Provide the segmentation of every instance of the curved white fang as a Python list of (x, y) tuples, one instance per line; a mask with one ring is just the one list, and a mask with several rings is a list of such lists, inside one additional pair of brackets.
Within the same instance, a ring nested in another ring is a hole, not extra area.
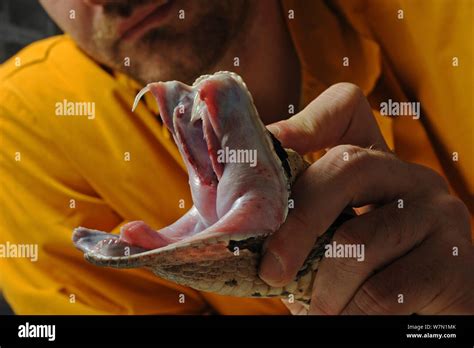
[(143, 96), (145, 94), (150, 91), (150, 85), (148, 85), (143, 88), (143, 90), (142, 88), (136, 96), (133, 104), (132, 111), (133, 112), (136, 108), (140, 100)]

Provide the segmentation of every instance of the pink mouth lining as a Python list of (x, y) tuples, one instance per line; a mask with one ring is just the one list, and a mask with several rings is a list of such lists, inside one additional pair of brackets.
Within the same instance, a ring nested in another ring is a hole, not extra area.
[[(224, 163), (219, 163), (217, 151), (222, 148), (215, 130), (218, 125), (217, 119), (218, 91), (213, 81), (204, 81), (198, 90), (192, 89), (182, 84), (177, 84), (174, 90), (175, 96), (162, 83), (152, 84), (150, 90), (157, 100), (161, 116), (174, 138), (188, 167), (190, 182), (197, 183), (199, 190), (204, 191), (204, 195), (195, 194), (192, 199), (197, 207), (207, 206), (203, 209), (198, 209), (206, 216), (211, 217), (207, 224), (202, 224), (202, 230), (218, 220), (215, 209), (216, 194), (218, 183), (224, 172)], [(120, 240), (145, 249), (156, 249), (177, 241), (165, 235), (166, 228), (159, 231), (154, 230), (142, 221), (134, 221), (122, 226)], [(180, 238), (185, 237), (187, 233), (178, 233)], [(201, 232), (193, 228), (189, 233)], [(171, 111), (170, 105), (176, 105)], [(209, 213), (209, 209), (214, 211)]]

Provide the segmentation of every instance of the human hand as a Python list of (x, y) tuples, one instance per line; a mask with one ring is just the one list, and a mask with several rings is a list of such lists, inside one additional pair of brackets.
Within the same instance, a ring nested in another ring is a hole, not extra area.
[[(427, 167), (402, 161), (391, 153), (380, 132), (368, 102), (358, 87), (348, 83), (340, 83), (329, 88), (302, 111), (288, 120), (279, 122), (268, 127), (285, 147), (291, 148), (302, 154), (326, 148), (326, 154), (307, 169), (298, 179), (293, 188), (292, 194), (295, 204), (281, 228), (267, 239), (260, 268), (260, 277), (272, 286), (283, 286), (294, 278), (315, 242), (317, 237), (324, 233), (345, 207), (363, 207), (363, 213), (341, 225), (335, 233), (332, 241), (342, 245), (353, 244), (364, 246), (365, 255), (362, 262), (350, 257), (322, 258), (316, 275), (309, 314), (474, 314), (474, 249), (471, 241), (469, 212), (463, 202), (449, 193), (448, 186), (442, 177)], [(304, 306), (292, 304), (292, 312), (306, 313)]]

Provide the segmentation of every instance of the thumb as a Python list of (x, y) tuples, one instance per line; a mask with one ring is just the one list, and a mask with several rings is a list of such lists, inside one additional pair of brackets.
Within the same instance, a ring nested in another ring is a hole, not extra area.
[(339, 83), (330, 87), (309, 104), (305, 109), (288, 119), (267, 126), (268, 130), (276, 136), (284, 147), (292, 149), (303, 154), (342, 144), (350, 144), (362, 147), (370, 147), (387, 151), (388, 147), (385, 142), (376, 122), (369, 104), (361, 89), (352, 83)]

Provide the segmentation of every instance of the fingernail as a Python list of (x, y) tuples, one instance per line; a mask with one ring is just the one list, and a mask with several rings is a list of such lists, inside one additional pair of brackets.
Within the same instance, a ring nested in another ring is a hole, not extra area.
[(264, 255), (260, 267), (260, 275), (262, 279), (266, 282), (271, 285), (276, 285), (283, 280), (283, 266), (279, 257), (273, 253), (268, 250)]
[(277, 126), (273, 124), (268, 126), (267, 125), (267, 129), (277, 138), (280, 133), (280, 128)]

